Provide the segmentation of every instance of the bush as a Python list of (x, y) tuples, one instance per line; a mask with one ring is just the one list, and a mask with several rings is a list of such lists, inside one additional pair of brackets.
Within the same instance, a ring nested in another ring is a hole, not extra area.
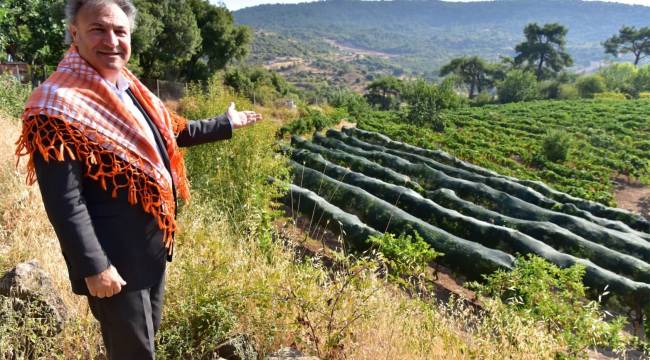
[(300, 135), (322, 130), (330, 127), (338, 123), (342, 119), (348, 117), (348, 115), (345, 109), (339, 108), (327, 113), (321, 110), (310, 108), (303, 109), (303, 114), (297, 119), (287, 124), (280, 128), (277, 135), (281, 138), (287, 135)]
[(226, 339), (234, 325), (235, 319), (233, 314), (222, 305), (218, 298), (213, 298), (209, 295), (204, 294), (197, 297), (196, 301), (181, 303), (181, 307), (167, 313), (164, 324), (158, 337), (157, 356), (164, 359), (197, 358), (207, 358), (211, 356), (218, 345)]
[(456, 108), (462, 105), (462, 99), (453, 91), (453, 82), (446, 80), (438, 86), (423, 80), (417, 80), (407, 84), (404, 89), (403, 98), (408, 103), (407, 120), (414, 124), (421, 125), (430, 124), (434, 130), (440, 132), (444, 131), (445, 125), (439, 114), (440, 110)]
[(519, 258), (516, 267), (511, 271), (500, 271), (485, 277), (485, 285), (474, 285), (482, 296), (488, 296), (512, 309), (520, 316), (543, 322), (550, 331), (564, 340), (567, 347), (567, 356), (578, 357), (590, 347), (602, 346), (617, 349), (623, 348), (630, 339), (625, 338), (622, 331), (626, 321), (622, 317), (610, 322), (605, 321), (606, 314), (598, 302), (585, 299), (586, 289), (582, 282), (585, 271), (584, 267), (577, 265), (563, 270), (537, 256), (529, 256), (525, 258)]
[(482, 106), (490, 104), (494, 102), (494, 98), (490, 93), (483, 91), (474, 97), (469, 103), (473, 106)]
[(540, 97), (544, 99), (558, 99), (560, 95), (560, 89), (563, 84), (561, 82), (553, 80), (547, 80), (539, 83), (538, 85), (539, 87)]
[(620, 92), (608, 91), (610, 92), (605, 92), (593, 94), (595, 99), (618, 100), (626, 100), (626, 95)]
[(623, 92), (628, 94), (632, 94), (635, 92), (633, 83), (638, 71), (635, 65), (628, 63), (616, 63), (618, 64), (613, 64), (600, 70), (599, 73), (604, 79), (607, 90), (615, 92)]
[(296, 90), (281, 76), (275, 72), (259, 67), (238, 67), (229, 69), (224, 75), (223, 80), (224, 84), (233, 88), (236, 92), (245, 96), (251, 101), (265, 105), (270, 104), (274, 101), (282, 97), (287, 97)]
[(438, 257), (442, 255), (431, 248), (429, 244), (415, 231), (414, 236), (403, 234), (397, 237), (389, 233), (385, 233), (379, 236), (371, 236), (368, 240), (372, 247), (375, 248), (387, 264), (390, 271), (389, 275), (395, 278), (407, 277), (417, 277), (424, 273), (427, 266)]
[(578, 99), (580, 96), (578, 91), (575, 85), (571, 84), (562, 84), (559, 88), (558, 99), (567, 100), (571, 100)]
[(338, 89), (331, 89), (326, 93), (326, 97), (329, 104), (334, 107), (339, 107), (344, 109), (353, 117), (357, 117), (372, 110), (371, 106), (367, 102), (363, 96), (348, 89), (336, 88)]
[[(193, 191), (198, 197), (219, 209), (222, 219), (226, 219), (239, 228), (255, 227), (259, 225), (251, 219), (259, 220), (273, 197), (277, 195), (276, 187), (267, 184), (268, 175), (276, 177), (287, 171), (282, 160), (273, 154), (277, 145), (271, 134), (277, 130), (277, 124), (270, 121), (261, 122), (235, 131), (232, 139), (224, 142), (215, 142), (189, 148), (184, 156), (189, 178)], [(191, 119), (201, 119), (224, 113), (231, 101), (235, 101), (239, 110), (250, 109), (251, 105), (246, 99), (233, 94), (222, 85), (214, 76), (205, 90), (198, 86), (190, 86), (186, 96), (179, 103), (179, 109), (183, 115)]]
[(57, 333), (56, 321), (54, 317), (43, 312), (43, 305), (37, 301), (24, 301), (17, 298), (7, 297), (0, 295), (0, 359), (27, 359), (48, 358), (53, 352), (60, 338)]
[(550, 161), (557, 162), (564, 162), (567, 158), (570, 146), (570, 139), (566, 133), (559, 131), (552, 131), (547, 134), (543, 140), (542, 145), (542, 155)]
[(601, 93), (606, 91), (607, 89), (604, 78), (600, 75), (597, 74), (593, 75), (589, 75), (581, 77), (577, 80), (575, 85), (581, 98), (593, 98), (596, 93)]
[(504, 80), (497, 83), (497, 92), (500, 103), (505, 103), (534, 100), (539, 97), (539, 91), (537, 81), (535, 75), (529, 72), (516, 69), (508, 72)]
[(0, 111), (14, 117), (18, 117), (22, 114), (25, 103), (31, 92), (31, 87), (28, 85), (21, 84), (15, 77), (8, 73), (4, 74), (0, 73)]
[(638, 93), (646, 92), (650, 91), (650, 63), (639, 67), (635, 76), (632, 81), (635, 92)]

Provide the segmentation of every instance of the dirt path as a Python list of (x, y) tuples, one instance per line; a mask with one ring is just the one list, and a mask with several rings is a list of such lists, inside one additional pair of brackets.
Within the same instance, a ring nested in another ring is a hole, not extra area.
[(618, 207), (636, 212), (641, 214), (650, 220), (650, 186), (644, 185), (637, 183), (622, 183), (615, 191), (614, 195)]
[(378, 51), (368, 49), (364, 49), (342, 44), (332, 39), (324, 39), (324, 41), (330, 45), (339, 49), (339, 50), (349, 52), (355, 55), (372, 56), (378, 57), (386, 59), (396, 57), (396, 55)]

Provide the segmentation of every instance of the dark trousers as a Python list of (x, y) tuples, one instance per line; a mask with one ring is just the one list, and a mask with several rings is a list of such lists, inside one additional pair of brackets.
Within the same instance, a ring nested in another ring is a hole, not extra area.
[(109, 359), (129, 360), (134, 359), (155, 359), (155, 353), (154, 338), (160, 326), (161, 314), (164, 292), (164, 276), (160, 282), (149, 288), (127, 292), (121, 292), (109, 298), (100, 298), (88, 296), (91, 312), (100, 323), (102, 335)]

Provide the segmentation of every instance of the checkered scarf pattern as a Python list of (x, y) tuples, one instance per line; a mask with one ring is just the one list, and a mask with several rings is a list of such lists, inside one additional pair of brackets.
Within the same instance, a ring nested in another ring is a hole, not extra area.
[(83, 161), (85, 171), (83, 175), (99, 182), (105, 190), (111, 189), (112, 196), (116, 198), (118, 189), (127, 189), (129, 202), (133, 205), (140, 203), (144, 210), (157, 218), (159, 227), (165, 232), (165, 243), (171, 252), (174, 232), (176, 228), (173, 186), (177, 188), (179, 197), (189, 200), (189, 188), (182, 154), (174, 139), (186, 125), (185, 119), (167, 111), (162, 102), (152, 93), (127, 69), (123, 69), (122, 74), (131, 84), (130, 89), (157, 127), (164, 141), (171, 166), (172, 184), (164, 174), (167, 170), (155, 144), (150, 142), (144, 134), (142, 125), (127, 109), (96, 70), (81, 57), (73, 44), (67, 52), (54, 73), (32, 93), (25, 106), (22, 133), (17, 143), (18, 162), (22, 156), (29, 156), (27, 182), (32, 185), (36, 180), (33, 159), (34, 152), (38, 150), (46, 161), (55, 160), (62, 161), (67, 157)]

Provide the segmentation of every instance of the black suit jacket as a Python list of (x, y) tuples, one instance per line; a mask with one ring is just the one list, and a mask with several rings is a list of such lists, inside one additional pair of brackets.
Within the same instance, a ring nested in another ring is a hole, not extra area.
[[(63, 161), (45, 161), (38, 151), (34, 155), (34, 165), (44, 205), (49, 219), (57, 235), (68, 270), (73, 292), (82, 295), (89, 295), (84, 278), (102, 272), (112, 264), (128, 284), (121, 291), (144, 289), (158, 282), (163, 275), (168, 257), (163, 242), (163, 234), (153, 216), (143, 211), (141, 204), (129, 205), (127, 198), (128, 194), (123, 188), (115, 199), (111, 195), (111, 189), (104, 190), (97, 181), (83, 177), (85, 165), (80, 161), (67, 158)], [(197, 121), (189, 121), (186, 128), (175, 138), (178, 146), (185, 147), (232, 138), (232, 126), (224, 114), (215, 118)], [(162, 137), (148, 115), (132, 97), (151, 126), (168, 170), (169, 164)]]

